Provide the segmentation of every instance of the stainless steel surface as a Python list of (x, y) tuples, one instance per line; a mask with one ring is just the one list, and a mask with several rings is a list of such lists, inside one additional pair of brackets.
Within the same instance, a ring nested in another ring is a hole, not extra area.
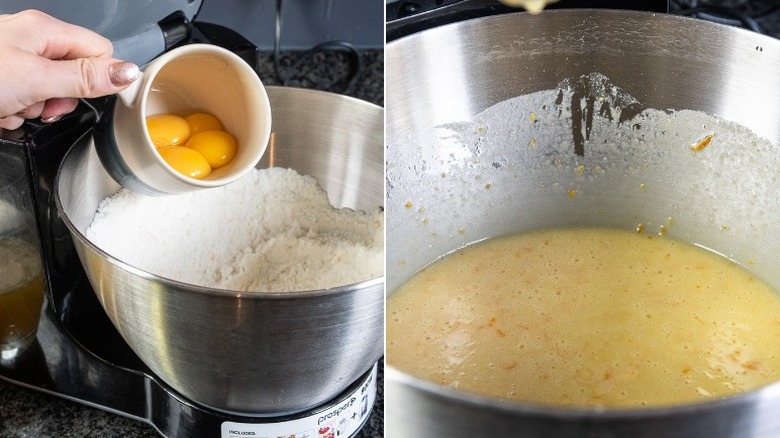
[[(61, 165), (56, 188), (57, 206), (70, 229), (78, 254), (103, 307), (127, 343), (153, 372), (184, 397), (217, 410), (252, 415), (272, 415), (299, 412), (329, 400), (366, 372), (383, 354), (383, 277), (336, 289), (288, 293), (240, 293), (194, 287), (150, 275), (104, 253), (83, 236), (99, 201), (119, 188), (101, 166), (92, 146), (72, 149)], [(383, 109), (355, 99), (322, 92), (268, 87), (275, 121), (267, 156), (258, 166), (287, 166), (318, 179), (336, 205), (371, 210), (383, 205)]]
[[(625, 165), (626, 172), (575, 182), (576, 172), (559, 171), (553, 163), (524, 162), (518, 149), (473, 151), (473, 145), (457, 145), (440, 126), (471, 121), (478, 113), (504, 100), (536, 91), (554, 89), (560, 81), (598, 71), (649, 108), (698, 110), (740, 123), (776, 145), (780, 143), (780, 41), (738, 29), (676, 17), (637, 12), (559, 10), (535, 16), (516, 14), (484, 18), (436, 28), (391, 42), (386, 48), (387, 150), (387, 286), (389, 294), (421, 268), (445, 254), (480, 239), (547, 226), (600, 225), (633, 229), (645, 219), (660, 225), (673, 210), (677, 220), (668, 235), (719, 250), (747, 266), (770, 285), (780, 290), (780, 275), (774, 265), (780, 249), (780, 223), (774, 210), (780, 201), (774, 177), (780, 158), (774, 149), (743, 160), (729, 161), (731, 150), (713, 155), (707, 166), (693, 166), (691, 160), (674, 161), (666, 151), (653, 151), (656, 160), (631, 162), (635, 157), (618, 152), (608, 158)], [(780, 384), (719, 401), (670, 408), (627, 411), (549, 408), (495, 401), (446, 389), (414, 378), (388, 366), (386, 381), (386, 420), (388, 437), (471, 436), (564, 437), (625, 437), (732, 438), (780, 436)], [(636, 195), (639, 182), (657, 188), (652, 194)], [(565, 195), (570, 183), (584, 190), (573, 200)]]

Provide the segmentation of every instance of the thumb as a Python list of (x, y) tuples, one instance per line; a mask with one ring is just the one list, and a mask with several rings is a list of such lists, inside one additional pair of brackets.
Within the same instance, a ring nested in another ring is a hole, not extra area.
[(133, 63), (112, 58), (102, 57), (89, 57), (69, 60), (52, 60), (47, 62), (44, 84), (40, 91), (47, 95), (39, 96), (39, 101), (47, 100), (51, 98), (93, 98), (113, 94), (124, 89), (137, 79), (140, 74), (139, 68)]

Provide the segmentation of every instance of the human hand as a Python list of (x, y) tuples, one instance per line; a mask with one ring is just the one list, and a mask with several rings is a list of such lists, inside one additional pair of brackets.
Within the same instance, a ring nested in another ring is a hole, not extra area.
[(43, 122), (53, 122), (76, 108), (79, 98), (92, 98), (113, 94), (129, 86), (140, 75), (137, 65), (110, 57), (113, 51), (112, 43), (102, 36), (87, 29), (60, 21), (42, 12), (29, 10), (13, 14), (0, 16), (0, 128), (16, 129), (27, 119), (40, 117)]

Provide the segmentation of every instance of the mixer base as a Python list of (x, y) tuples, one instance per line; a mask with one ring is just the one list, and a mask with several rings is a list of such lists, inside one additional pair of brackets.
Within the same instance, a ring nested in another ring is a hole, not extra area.
[[(336, 398), (320, 406), (301, 413), (279, 417), (258, 417), (228, 414), (210, 409), (185, 399), (163, 383), (145, 367), (121, 340), (113, 340), (105, 346), (105, 358), (85, 346), (94, 341), (87, 339), (85, 343), (66, 328), (47, 299), (42, 312), (37, 337), (30, 346), (14, 355), (10, 354), (0, 358), (0, 378), (21, 386), (58, 396), (150, 424), (164, 436), (170, 438), (218, 437), (222, 438), (255, 437), (336, 438), (357, 436), (369, 417), (377, 396), (377, 364)], [(80, 311), (89, 306), (79, 305)], [(93, 319), (90, 323), (101, 325)]]

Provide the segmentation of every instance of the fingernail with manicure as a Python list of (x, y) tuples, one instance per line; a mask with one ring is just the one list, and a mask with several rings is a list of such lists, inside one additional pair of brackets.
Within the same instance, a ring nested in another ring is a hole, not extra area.
[(127, 86), (137, 79), (140, 73), (138, 66), (131, 62), (125, 62), (116, 62), (110, 65), (109, 70), (110, 80), (113, 85), (119, 87)]
[(47, 118), (43, 118), (40, 120), (44, 123), (53, 123), (61, 119), (64, 116), (61, 114), (53, 116)]

